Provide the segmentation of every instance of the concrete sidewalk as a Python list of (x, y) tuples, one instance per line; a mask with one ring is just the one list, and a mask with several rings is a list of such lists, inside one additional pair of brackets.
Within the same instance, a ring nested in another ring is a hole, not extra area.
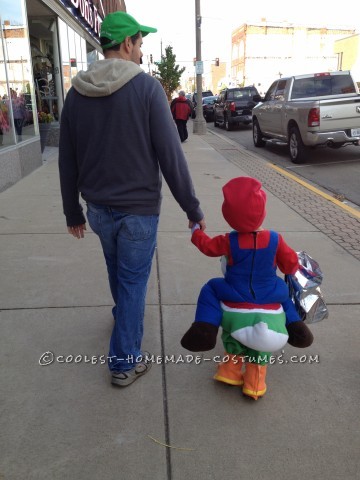
[[(61, 204), (57, 166), (57, 149), (46, 149), (47, 160), (43, 166), (0, 195), (0, 357), (1, 361), (0, 480), (7, 480), (198, 480), (235, 478), (253, 480), (265, 477), (270, 480), (326, 480), (359, 478), (359, 339), (360, 324), (359, 263), (356, 244), (343, 245), (317, 218), (318, 213), (355, 235), (360, 228), (357, 218), (268, 167), (263, 160), (237, 148), (216, 135), (195, 136), (190, 132), (189, 140), (183, 146), (207, 222), (207, 232), (211, 235), (226, 232), (229, 228), (221, 216), (222, 186), (234, 176), (253, 175), (263, 181), (268, 194), (268, 213), (265, 226), (280, 231), (293, 249), (306, 251), (320, 263), (325, 277), (322, 289), (329, 307), (330, 317), (311, 328), (316, 339), (310, 348), (301, 351), (287, 346), (268, 370), (268, 394), (257, 402), (243, 397), (240, 389), (215, 382), (216, 357), (223, 354), (220, 335), (216, 348), (197, 362), (179, 344), (180, 339), (193, 320), (197, 297), (203, 283), (220, 273), (219, 259), (204, 257), (191, 243), (186, 218), (165, 185), (157, 248), (148, 291), (143, 348), (154, 354), (155, 363), (150, 373), (128, 388), (122, 389), (111, 386), (107, 367), (104, 363), (113, 322), (111, 311), (112, 305), (102, 253), (97, 237), (89, 230), (84, 240), (77, 241), (67, 233)], [(51, 365), (41, 366), (39, 361), (44, 352), (53, 352), (42, 357), (42, 363), (53, 357)]]

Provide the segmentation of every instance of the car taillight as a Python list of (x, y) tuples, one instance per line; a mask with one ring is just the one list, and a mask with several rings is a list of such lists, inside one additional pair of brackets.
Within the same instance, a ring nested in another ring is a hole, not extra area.
[(318, 108), (311, 108), (308, 115), (308, 126), (311, 127), (319, 126), (320, 124), (320, 109)]
[(230, 111), (234, 111), (236, 110), (235, 103), (236, 102), (231, 102), (229, 108)]

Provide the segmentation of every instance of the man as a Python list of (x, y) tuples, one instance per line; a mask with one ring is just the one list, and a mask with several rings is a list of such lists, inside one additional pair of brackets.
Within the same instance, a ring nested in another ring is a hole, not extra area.
[(170, 108), (178, 130), (179, 136), (182, 143), (188, 138), (187, 123), (192, 111), (192, 107), (190, 102), (185, 96), (185, 91), (181, 90), (178, 97), (174, 99), (171, 103)]
[(92, 63), (87, 71), (81, 71), (73, 80), (73, 85), (67, 95), (61, 117), (59, 152), (59, 169), (63, 206), (69, 233), (76, 238), (84, 238), (85, 220), (79, 200), (79, 192), (87, 205), (87, 217), (92, 230), (99, 236), (107, 267), (110, 286), (115, 305), (112, 310), (115, 322), (110, 342), (108, 363), (114, 385), (127, 386), (149, 370), (151, 366), (147, 352), (141, 352), (146, 291), (155, 247), (161, 200), (161, 172), (174, 197), (188, 217), (190, 229), (197, 221), (204, 230), (206, 225), (199, 205), (174, 123), (171, 117), (166, 96), (160, 83), (140, 68), (142, 37), (157, 29), (141, 25), (130, 15), (121, 11), (108, 14), (102, 23), (100, 36), (105, 59)]

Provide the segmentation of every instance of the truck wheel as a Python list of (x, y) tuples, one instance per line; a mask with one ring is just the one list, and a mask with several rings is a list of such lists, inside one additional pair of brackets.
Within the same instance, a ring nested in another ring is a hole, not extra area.
[(253, 122), (253, 140), (255, 147), (264, 147), (266, 142), (262, 139), (262, 134), (258, 121), (255, 119)]
[(289, 152), (291, 160), (294, 164), (299, 164), (303, 163), (306, 159), (306, 154), (307, 150), (305, 146), (302, 141), (300, 133), (298, 128), (294, 126), (290, 129), (289, 134)]
[(230, 131), (232, 130), (232, 126), (229, 122), (229, 120), (226, 114), (224, 117), (224, 124), (226, 131)]

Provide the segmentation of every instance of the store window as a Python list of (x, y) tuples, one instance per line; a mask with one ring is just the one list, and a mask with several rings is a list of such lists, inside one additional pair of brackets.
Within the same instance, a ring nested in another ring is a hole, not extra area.
[[(62, 87), (58, 46), (57, 19), (53, 11), (43, 3), (36, 0), (27, 0), (27, 7), (29, 34), (33, 68), (34, 84), (39, 123), (51, 123), (59, 120), (59, 113), (62, 103)], [(40, 137), (44, 127), (44, 125), (40, 125)]]
[(62, 65), (64, 95), (65, 97), (71, 86), (71, 79), (81, 70), (87, 70), (89, 64), (102, 57), (93, 46), (89, 45), (84, 38), (83, 38), (63, 21), (59, 18), (58, 23), (60, 46)]
[(27, 24), (25, 4), (23, 0), (13, 0), (8, 11), (0, 11), (1, 24), (0, 29), (0, 149), (23, 142), (35, 135), (33, 112), (35, 111), (35, 96), (29, 44), (29, 36)]

